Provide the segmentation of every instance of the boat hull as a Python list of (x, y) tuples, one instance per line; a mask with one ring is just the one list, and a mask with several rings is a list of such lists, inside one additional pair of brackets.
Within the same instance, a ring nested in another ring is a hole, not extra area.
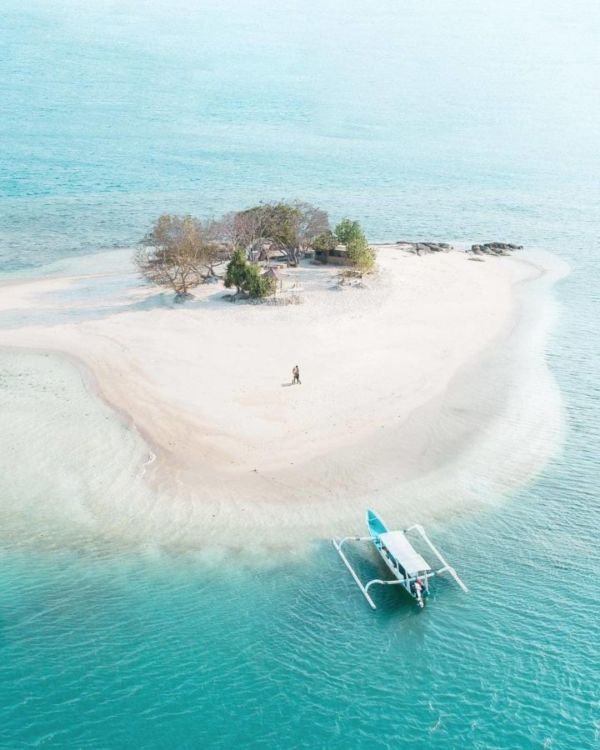
[(370, 535), (374, 538), (388, 531), (387, 527), (380, 517), (372, 510), (367, 510), (367, 525)]
[(408, 577), (405, 572), (391, 556), (387, 551), (381, 540), (380, 536), (388, 531), (388, 528), (381, 518), (372, 510), (367, 510), (367, 526), (375, 547), (381, 558), (394, 577), (399, 581), (399, 584), (410, 597), (418, 603), (420, 607), (424, 607), (425, 599), (429, 592), (427, 586), (423, 587), (417, 592), (414, 579)]

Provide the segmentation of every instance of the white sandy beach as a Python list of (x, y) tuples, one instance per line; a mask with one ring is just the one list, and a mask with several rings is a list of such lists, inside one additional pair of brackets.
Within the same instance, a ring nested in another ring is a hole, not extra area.
[[(362, 288), (337, 288), (335, 268), (308, 265), (284, 272), (284, 284), (295, 286), (304, 303), (285, 307), (224, 302), (222, 285), (208, 285), (196, 290), (196, 299), (184, 305), (172, 304), (170, 295), (140, 283), (127, 261), (114, 266), (117, 254), (105, 254), (105, 270), (4, 284), (0, 302), (0, 346), (59, 352), (84, 365), (103, 398), (144, 437), (153, 460), (147, 467), (144, 480), (165, 506), (162, 519), (170, 517), (169, 503), (185, 522), (187, 535), (225, 534), (238, 544), (248, 532), (287, 528), (307, 538), (360, 527), (365, 506), (372, 505), (395, 516), (410, 514), (412, 521), (419, 509), (407, 502), (410, 491), (422, 506), (420, 516), (444, 512), (451, 499), (435, 496), (443, 485), (430, 484), (425, 492), (421, 483), (482, 442), (488, 424), (506, 414), (506, 380), (492, 360), (516, 329), (519, 319), (519, 295), (542, 274), (536, 265), (513, 256), (472, 263), (461, 251), (416, 258), (391, 245), (379, 249), (380, 273)], [(528, 422), (525, 403), (520, 405), (528, 439), (557, 425), (541, 410)], [(547, 394), (550, 381), (540, 352), (530, 345), (522, 349), (538, 370), (538, 391)], [(303, 385), (290, 386), (292, 365), (299, 364)], [(456, 463), (455, 483), (468, 483)], [(549, 453), (540, 446), (536, 461)], [(531, 471), (531, 460), (518, 470)]]

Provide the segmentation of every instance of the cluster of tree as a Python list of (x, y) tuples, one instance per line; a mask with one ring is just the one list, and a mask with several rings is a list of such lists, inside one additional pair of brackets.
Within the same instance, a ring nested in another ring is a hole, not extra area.
[(352, 221), (346, 217), (336, 225), (334, 232), (326, 231), (314, 238), (312, 245), (315, 250), (328, 253), (335, 249), (337, 243), (345, 245), (353, 267), (360, 273), (367, 273), (374, 270), (376, 261), (375, 251), (369, 246), (365, 235), (358, 221)]
[(296, 266), (302, 254), (311, 248), (329, 250), (339, 243), (345, 244), (353, 264), (362, 273), (373, 269), (375, 261), (374, 252), (370, 249), (358, 222), (345, 219), (336, 226), (335, 233), (331, 231), (327, 212), (317, 207), (305, 202), (286, 203), (263, 203), (235, 213), (228, 213), (219, 219), (203, 222), (191, 216), (161, 215), (144, 239), (135, 259), (141, 274), (151, 282), (172, 288), (179, 300), (189, 296), (189, 290), (215, 275), (214, 266), (219, 260), (230, 260), (224, 283), (251, 297), (263, 297), (273, 292), (273, 280), (261, 275), (258, 267), (248, 261), (248, 255), (259, 260), (266, 260), (275, 252), (285, 256), (289, 265)]
[(239, 212), (232, 215), (233, 243), (249, 250), (259, 250), (259, 256), (278, 251), (286, 255), (289, 265), (297, 266), (301, 253), (307, 250), (316, 236), (329, 229), (329, 220), (326, 212), (308, 203), (297, 202), (292, 204), (280, 203), (265, 203)]

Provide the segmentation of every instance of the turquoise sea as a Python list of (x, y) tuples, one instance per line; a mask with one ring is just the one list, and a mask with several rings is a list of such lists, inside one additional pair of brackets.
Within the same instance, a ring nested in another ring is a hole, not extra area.
[[(0, 21), (0, 273), (6, 280), (94, 262), (91, 254), (133, 245), (158, 212), (174, 210), (208, 216), (262, 199), (303, 198), (328, 208), (334, 220), (348, 213), (361, 220), (372, 240), (430, 239), (515, 241), (559, 255), (572, 270), (551, 292), (559, 311), (545, 346), (547, 363), (565, 402), (566, 437), (548, 465), (525, 485), (508, 486), (480, 510), (440, 516), (430, 530), (470, 586), (469, 596), (442, 582), (422, 613), (393, 591), (378, 592), (378, 613), (367, 608), (327, 540), (316, 540), (310, 555), (253, 564), (244, 558), (214, 561), (198, 550), (164, 549), (150, 539), (124, 544), (110, 522), (109, 507), (134, 490), (140, 445), (83, 387), (70, 366), (42, 355), (0, 350), (0, 748), (233, 748), (582, 749), (600, 747), (600, 589), (599, 584), (600, 344), (600, 9), (591, 0), (450, 2), (243, 0), (119, 0), (2, 0)], [(515, 441), (514, 452), (535, 449)]]

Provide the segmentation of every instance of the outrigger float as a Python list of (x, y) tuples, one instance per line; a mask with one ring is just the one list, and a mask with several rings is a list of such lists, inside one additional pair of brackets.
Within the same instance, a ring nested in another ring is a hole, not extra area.
[[(468, 592), (468, 588), (430, 540), (422, 526), (416, 524), (404, 530), (390, 530), (373, 510), (367, 510), (367, 525), (370, 536), (348, 536), (341, 539), (332, 538), (333, 545), (372, 609), (377, 609), (369, 591), (373, 585), (399, 585), (423, 608), (430, 591), (429, 583), (430, 579), (443, 573), (449, 573), (464, 592)], [(365, 583), (362, 582), (343, 551), (343, 546), (349, 541), (371, 542), (395, 578), (387, 580), (373, 579)], [(406, 534), (416, 531), (442, 565), (438, 570), (433, 569), (412, 545)]]

